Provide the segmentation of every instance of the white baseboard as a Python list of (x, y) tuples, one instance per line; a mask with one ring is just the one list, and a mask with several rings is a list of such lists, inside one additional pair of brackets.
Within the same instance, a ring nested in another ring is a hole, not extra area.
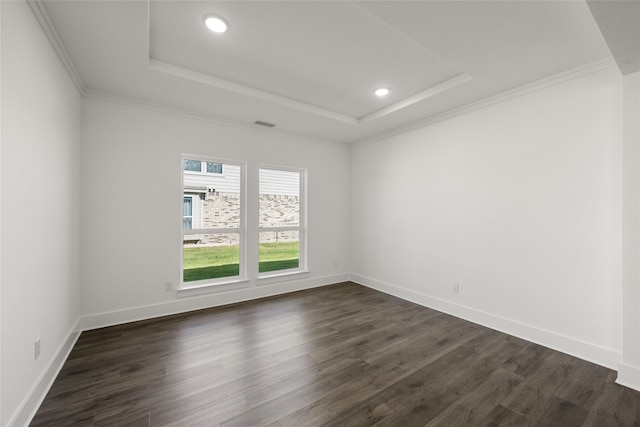
[(618, 375), (616, 381), (617, 384), (640, 391), (640, 368), (628, 365), (621, 363), (618, 367)]
[(14, 415), (9, 421), (8, 426), (25, 426), (29, 424), (45, 397), (82, 331), (212, 307), (241, 302), (343, 282), (348, 280), (397, 297), (524, 339), (612, 369), (618, 369), (617, 384), (640, 390), (640, 369), (631, 366), (620, 364), (620, 353), (607, 349), (477, 310), (359, 275), (346, 273), (335, 275), (289, 281), (239, 289), (232, 291), (181, 298), (166, 303), (137, 307), (85, 316), (76, 322)]
[(296, 280), (287, 280), (254, 287), (239, 289), (232, 291), (181, 298), (166, 303), (132, 308), (86, 316), (78, 319), (66, 338), (59, 347), (45, 369), (7, 425), (12, 426), (27, 426), (33, 418), (69, 355), (82, 331), (185, 312), (246, 301), (261, 298), (348, 281), (351, 276), (347, 273), (334, 275)]
[(41, 374), (17, 410), (8, 422), (7, 426), (27, 426), (32, 420), (51, 387), (55, 379), (63, 366), (75, 344), (80, 334), (80, 319), (77, 319), (68, 334), (66, 338), (59, 346)]
[(461, 305), (424, 294), (355, 274), (351, 274), (351, 281), (391, 295), (449, 314), (490, 328), (579, 358), (611, 369), (616, 370), (621, 359), (619, 352), (545, 330), (509, 319), (501, 317), (466, 306)]
[(81, 326), (83, 331), (170, 315), (257, 299), (347, 281), (351, 278), (348, 273), (295, 280), (286, 280), (269, 284), (250, 287), (244, 287), (221, 292), (201, 294), (188, 297), (180, 297), (175, 300), (159, 304), (134, 307), (126, 309), (89, 315), (82, 318)]

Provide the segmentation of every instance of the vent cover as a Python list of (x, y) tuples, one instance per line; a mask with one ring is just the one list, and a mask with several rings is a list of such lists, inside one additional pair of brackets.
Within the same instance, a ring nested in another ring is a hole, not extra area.
[(272, 128), (276, 125), (275, 124), (262, 121), (257, 120), (257, 121), (254, 122), (254, 124), (268, 127)]

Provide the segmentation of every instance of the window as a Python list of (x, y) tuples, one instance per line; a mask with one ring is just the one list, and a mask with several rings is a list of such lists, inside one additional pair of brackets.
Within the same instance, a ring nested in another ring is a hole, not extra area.
[(203, 173), (210, 174), (223, 174), (223, 164), (216, 162), (210, 162), (197, 160), (187, 159), (183, 159), (183, 170), (189, 172)]
[(220, 163), (206, 162), (206, 173), (215, 174), (222, 174), (222, 164)]
[(200, 172), (201, 170), (201, 163), (203, 162), (198, 161), (185, 159), (184, 162), (184, 169), (185, 171), (189, 171)]
[(246, 229), (244, 209), (244, 167), (242, 163), (212, 161), (207, 159), (185, 158), (183, 162), (182, 229), (182, 288), (196, 287), (205, 284), (213, 284), (240, 280), (246, 277), (246, 272), (244, 250)]
[(299, 170), (271, 167), (266, 166), (259, 169), (259, 272), (263, 276), (278, 273), (301, 271), (306, 269), (305, 248), (306, 226), (305, 222), (304, 177), (304, 171)]
[(193, 196), (187, 195), (183, 195), (183, 230), (191, 230), (193, 227)]

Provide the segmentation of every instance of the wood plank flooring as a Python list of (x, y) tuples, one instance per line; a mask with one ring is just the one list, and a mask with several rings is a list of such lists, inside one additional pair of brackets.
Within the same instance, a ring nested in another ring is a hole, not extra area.
[(32, 426), (296, 426), (640, 426), (640, 393), (614, 384), (616, 372), (566, 355), (349, 282), (282, 296), (85, 332), (80, 338), (32, 422)]

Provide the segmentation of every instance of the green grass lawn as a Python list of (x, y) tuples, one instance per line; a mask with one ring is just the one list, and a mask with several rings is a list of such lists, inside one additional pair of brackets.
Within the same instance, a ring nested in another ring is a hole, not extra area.
[[(188, 247), (183, 249), (183, 278), (185, 282), (223, 277), (235, 276), (239, 275), (239, 245), (229, 245), (227, 246), (201, 247)], [(297, 268), (299, 264), (299, 242), (283, 242), (281, 243), (264, 243), (259, 245), (259, 273), (292, 268)]]
[(294, 268), (298, 268), (299, 264), (299, 242), (263, 243), (259, 245), (259, 273)]

